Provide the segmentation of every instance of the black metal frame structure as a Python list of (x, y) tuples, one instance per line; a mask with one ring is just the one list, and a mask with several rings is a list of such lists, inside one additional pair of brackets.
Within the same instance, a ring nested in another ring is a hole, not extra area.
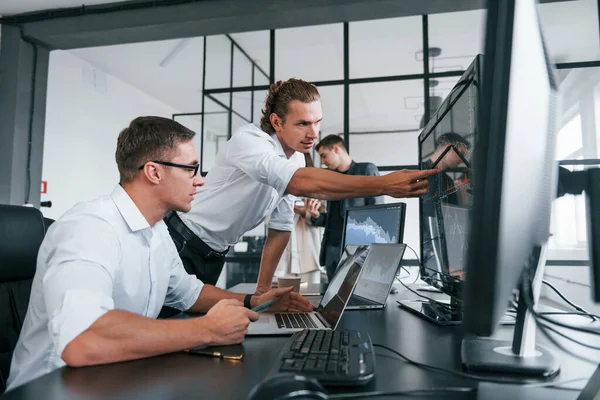
[[(39, 206), (38, 182), (41, 178), (48, 65), (49, 51), (57, 49), (67, 49), (189, 37), (223, 34), (270, 29), (270, 67), (268, 72), (269, 82), (273, 84), (275, 73), (275, 49), (276, 29), (334, 23), (344, 23), (344, 79), (316, 83), (321, 86), (344, 85), (344, 115), (343, 134), (350, 148), (349, 99), (349, 86), (353, 84), (423, 79), (425, 111), (425, 121), (430, 113), (430, 79), (441, 77), (460, 76), (463, 71), (429, 72), (428, 14), (474, 10), (481, 7), (481, 0), (467, 0), (456, 3), (431, 1), (401, 3), (384, 0), (363, 1), (355, 0), (322, 0), (318, 1), (284, 0), (276, 3), (266, 0), (249, 3), (242, 0), (225, 0), (218, 2), (200, 2), (192, 0), (149, 0), (36, 12), (27, 14), (0, 18), (2, 26), (2, 50), (0, 60), (0, 76), (5, 76), (0, 82), (0, 119), (2, 126), (0, 136), (3, 142), (10, 143), (0, 153), (3, 167), (0, 176), (0, 201), (12, 204), (22, 204), (26, 201)], [(422, 15), (424, 71), (420, 74), (353, 79), (349, 78), (348, 21)], [(600, 60), (557, 64), (557, 69), (568, 69), (600, 67)], [(204, 94), (231, 93), (252, 89), (265, 91), (267, 85), (242, 88), (207, 89), (203, 82)], [(380, 170), (387, 171), (405, 168), (417, 168), (417, 164), (407, 165), (380, 166)], [(231, 99), (228, 106), (229, 122), (234, 114)], [(233, 39), (230, 44), (248, 57)], [(29, 127), (29, 136), (22, 135), (22, 126)], [(204, 128), (204, 107), (200, 114)], [(252, 67), (253, 83), (257, 70)], [(598, 0), (598, 17), (600, 20), (600, 0)], [(223, 9), (229, 9), (231, 13), (223, 13)], [(205, 138), (201, 135), (201, 147)], [(540, 0), (547, 3), (555, 0)], [(31, 98), (21, 93), (31, 94)]]

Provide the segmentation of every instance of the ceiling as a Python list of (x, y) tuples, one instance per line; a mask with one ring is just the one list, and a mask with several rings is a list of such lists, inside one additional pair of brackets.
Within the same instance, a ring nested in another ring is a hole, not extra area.
[(62, 8), (77, 7), (84, 5), (88, 6), (102, 4), (122, 2), (127, 0), (0, 0), (0, 15), (6, 16), (20, 14), (30, 12), (46, 10)]
[[(71, 50), (73, 54), (128, 83), (184, 113), (199, 112), (201, 107), (203, 37)], [(422, 73), (422, 65), (418, 53), (422, 50), (421, 17), (403, 17), (383, 20), (350, 23), (350, 78)], [(296, 77), (311, 81), (343, 79), (343, 24), (324, 25), (276, 30), (276, 80)], [(352, 85), (350, 93), (350, 131), (417, 130), (423, 111), (423, 81), (417, 80), (370, 84)], [(481, 49), (483, 10), (464, 12), (460, 24), (469, 22), (460, 32), (473, 40), (462, 44), (459, 54), (451, 50), (446, 54), (451, 62), (438, 60), (439, 71), (445, 66), (464, 70)], [(206, 88), (229, 87), (231, 42), (225, 35), (207, 37), (207, 57)], [(320, 87), (324, 112), (322, 127), (324, 133), (338, 133), (343, 131), (343, 86)], [(269, 31), (257, 31), (230, 35), (261, 69), (269, 72)], [(250, 86), (252, 63), (236, 49), (233, 76), (234, 86)], [(233, 103), (234, 109), (250, 119), (250, 92), (234, 93)], [(443, 78), (432, 94), (445, 97), (458, 78)], [(254, 121), (258, 118), (266, 92), (261, 90), (254, 95)], [(435, 44), (450, 49), (452, 37), (445, 35)], [(206, 101), (206, 111), (219, 111), (224, 109), (211, 101)], [(221, 117), (215, 116), (215, 131), (227, 128)], [(223, 103), (229, 104), (228, 93), (214, 96)], [(257, 84), (267, 84), (268, 80), (256, 71)], [(462, 56), (458, 62), (452, 56)]]
[[(203, 37), (70, 50), (77, 56), (109, 74), (126, 82), (182, 112), (200, 112), (201, 106)], [(417, 16), (349, 23), (350, 78), (359, 78), (422, 73), (422, 48), (421, 17)], [(293, 76), (313, 81), (343, 79), (343, 29), (340, 23), (276, 30), (275, 79), (286, 79)], [(423, 110), (423, 81), (399, 81), (386, 83), (353, 85), (350, 91), (350, 131), (406, 130), (417, 129)], [(577, 0), (540, 5), (540, 14), (550, 50), (557, 63), (600, 59), (597, 0)], [(484, 10), (430, 15), (429, 20), (429, 45), (442, 48), (442, 54), (429, 62), (435, 72), (466, 68), (477, 53), (481, 53), (484, 30)], [(207, 36), (207, 57), (206, 88), (229, 87), (231, 41), (224, 35)], [(320, 87), (324, 111), (323, 129), (327, 134), (343, 131), (343, 86)], [(262, 70), (269, 72), (269, 31), (234, 33), (230, 35)], [(5, 15), (51, 8), (110, 3), (106, 0), (0, 0), (0, 13)], [(252, 67), (250, 61), (235, 48), (234, 86), (249, 86)], [(233, 108), (250, 119), (251, 93), (234, 93)], [(430, 94), (444, 97), (458, 79), (454, 77), (441, 79)], [(254, 118), (258, 118), (265, 94), (264, 90), (254, 95)], [(206, 101), (206, 110), (218, 111), (223, 109), (213, 101)], [(216, 132), (224, 129), (222, 118), (215, 117), (213, 122)], [(257, 72), (257, 84), (266, 84), (269, 80)], [(214, 96), (225, 104), (229, 103), (228, 94)]]

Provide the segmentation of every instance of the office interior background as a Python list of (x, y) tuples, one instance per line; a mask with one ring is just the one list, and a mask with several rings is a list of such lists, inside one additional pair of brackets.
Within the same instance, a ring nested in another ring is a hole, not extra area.
[[(475, 10), (236, 33), (139, 43), (54, 51), (50, 53), (43, 155), (42, 181), (47, 182), (47, 193), (41, 195), (41, 201), (52, 200), (52, 208), (41, 208), (45, 216), (56, 219), (74, 204), (109, 192), (118, 180), (114, 152), (117, 134), (138, 115), (157, 115), (172, 118), (197, 132), (195, 143), (204, 173), (209, 172), (216, 154), (237, 127), (259, 120), (262, 105), (270, 82), (296, 77), (314, 82), (320, 90), (324, 114), (321, 135), (338, 134), (345, 138), (353, 160), (374, 162), (382, 173), (404, 168), (417, 168), (417, 138), (421, 127), (449, 92), (464, 70), (483, 49), (485, 10)], [(562, 98), (557, 158), (561, 160), (598, 159), (600, 151), (600, 45), (598, 0), (548, 1), (538, 6), (549, 50), (556, 64)], [(569, 195), (555, 201), (548, 259), (559, 265), (585, 265), (587, 258), (586, 222), (584, 197)], [(418, 200), (408, 199), (405, 242), (419, 253)], [(265, 236), (265, 227), (261, 225), (246, 235), (254, 237)], [(584, 166), (568, 166), (578, 170)]]

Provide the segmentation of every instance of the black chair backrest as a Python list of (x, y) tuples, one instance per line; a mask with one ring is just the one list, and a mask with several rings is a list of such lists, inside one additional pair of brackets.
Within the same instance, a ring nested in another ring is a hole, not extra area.
[(5, 383), (8, 376), (12, 355), (18, 339), (27, 310), (32, 282), (36, 269), (36, 264), (38, 252), (48, 226), (52, 221), (44, 218), (38, 209), (27, 207), (7, 205), (0, 205), (0, 379), (0, 394), (5, 390)]

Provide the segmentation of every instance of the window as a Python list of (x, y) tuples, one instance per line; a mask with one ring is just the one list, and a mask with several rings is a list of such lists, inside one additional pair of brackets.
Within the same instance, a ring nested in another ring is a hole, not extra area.
[(417, 138), (420, 121), (423, 115), (424, 107), (423, 80), (402, 81), (379, 83), (355, 84), (350, 86), (350, 153), (355, 160), (372, 162), (379, 166), (408, 165), (417, 165)]
[(579, 1), (557, 2), (548, 2), (538, 5), (538, 9), (544, 34), (551, 57), (557, 63), (576, 62), (600, 59), (600, 48), (597, 0), (580, 0)]
[(343, 24), (333, 24), (276, 30), (275, 40), (275, 72), (276, 80), (284, 80), (293, 77), (300, 78), (307, 81), (318, 81), (343, 79)]
[(349, 23), (349, 78), (364, 78), (399, 75), (418, 74), (423, 72), (423, 62), (418, 60), (418, 55), (422, 50), (423, 45), (422, 36), (422, 16), (384, 19), (378, 20), (354, 22)]
[[(484, 45), (483, 41), (484, 35), (486, 11), (481, 10), (436, 14), (428, 15), (429, 39), (429, 49), (440, 49), (436, 52), (429, 52), (429, 72), (461, 71), (466, 69), (477, 54), (483, 53)], [(423, 59), (422, 52), (419, 59)]]

